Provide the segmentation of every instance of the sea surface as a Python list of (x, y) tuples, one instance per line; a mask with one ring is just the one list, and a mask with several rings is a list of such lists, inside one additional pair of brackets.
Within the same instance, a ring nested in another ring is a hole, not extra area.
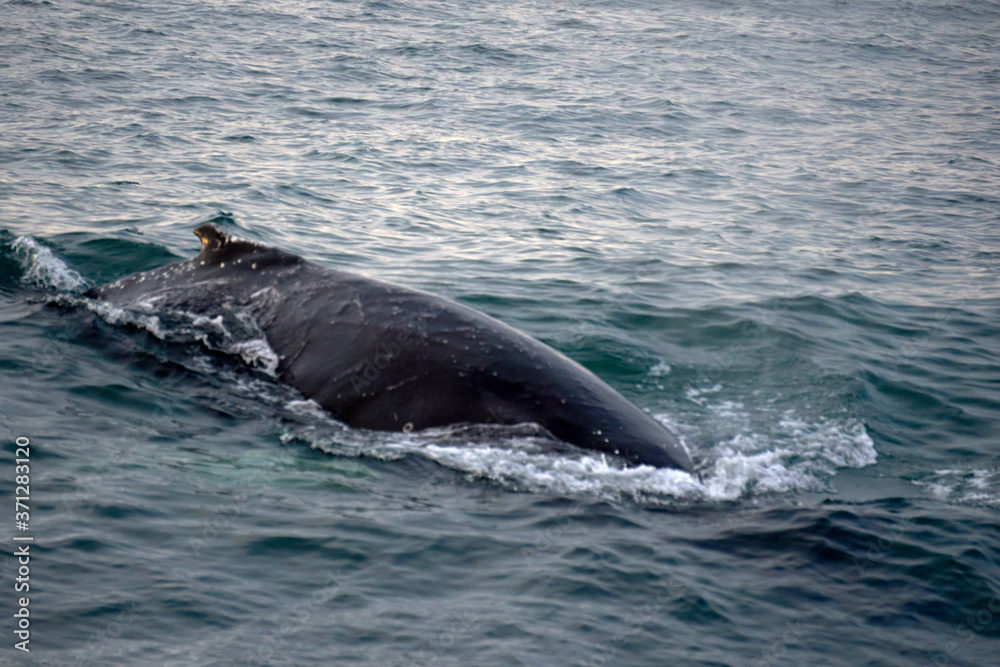
[[(16, 0), (0, 6), (0, 625), (0, 665), (180, 665), (981, 666), (1000, 664), (1000, 8), (996, 1), (814, 0), (208, 1)], [(347, 428), (275, 377), (273, 351), (206, 318), (196, 322), (103, 307), (82, 296), (88, 287), (195, 255), (194, 227), (212, 219), (233, 233), (333, 267), (442, 294), (516, 326), (585, 365), (683, 439), (701, 467), (701, 477), (621, 463), (553, 443), (532, 427), (376, 433)], [(15, 523), (16, 442), (29, 442), (30, 521)], [(30, 597), (30, 653), (14, 648), (21, 596)], [(19, 548), (30, 544), (29, 592), (16, 592)]]

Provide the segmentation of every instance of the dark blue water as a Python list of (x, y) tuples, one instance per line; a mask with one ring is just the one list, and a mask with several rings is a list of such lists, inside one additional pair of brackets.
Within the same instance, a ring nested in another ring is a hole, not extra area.
[[(996, 665), (1000, 642), (1000, 8), (995, 2), (461, 2), (52, 2), (6, 1), (0, 11), (0, 482), (3, 493), (2, 664), (32, 665)], [(520, 328), (584, 364), (681, 436), (704, 467), (701, 481), (681, 472), (621, 467), (589, 453), (556, 450), (531, 428), (377, 435), (344, 427), (273, 377), (273, 352), (212, 322), (107, 308), (80, 296), (86, 287), (194, 255), (199, 245), (191, 230), (207, 220), (323, 264), (444, 294)], [(30, 654), (15, 650), (16, 547), (31, 535)], [(15, 525), (15, 441), (30, 438), (30, 531)]]

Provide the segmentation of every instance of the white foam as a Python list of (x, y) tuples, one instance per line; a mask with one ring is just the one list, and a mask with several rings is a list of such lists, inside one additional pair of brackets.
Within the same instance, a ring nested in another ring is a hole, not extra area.
[(295, 399), (287, 402), (285, 406), (290, 412), (300, 415), (316, 419), (327, 419), (329, 415), (322, 407), (319, 403), (312, 399)]
[(107, 322), (115, 326), (130, 325), (144, 329), (148, 331), (160, 340), (165, 340), (167, 335), (158, 316), (128, 310), (100, 301), (87, 300), (85, 304), (88, 309), (95, 313)]
[(191, 326), (224, 335), (227, 334), (222, 315), (218, 315), (214, 317), (210, 317), (202, 315), (192, 314)]
[(318, 449), (341, 455), (363, 454), (392, 460), (408, 454), (422, 455), (444, 466), (520, 490), (594, 497), (610, 500), (633, 500), (655, 504), (697, 501), (730, 501), (765, 494), (824, 489), (838, 467), (864, 467), (876, 461), (874, 446), (862, 423), (852, 419), (810, 422), (785, 416), (774, 425), (775, 431), (769, 434), (741, 433), (722, 443), (706, 443), (697, 454), (709, 460), (696, 477), (682, 471), (641, 466), (627, 467), (621, 461), (559, 445), (541, 436), (505, 432), (502, 426), (464, 439), (446, 431), (403, 434), (381, 434), (377, 439), (348, 437), (350, 444), (345, 447), (344, 432), (331, 438), (318, 438), (311, 429), (299, 435)]
[(649, 375), (656, 377), (661, 377), (670, 374), (672, 370), (671, 366), (662, 360), (649, 369)]
[[(782, 492), (823, 489), (838, 468), (862, 468), (874, 464), (878, 458), (873, 442), (861, 422), (853, 419), (821, 420), (814, 422), (796, 418), (787, 413), (773, 425), (769, 434), (741, 433), (716, 446), (710, 471), (704, 475), (709, 498), (729, 500), (762, 492)], [(727, 415), (735, 412), (728, 403), (719, 411)]]
[(12, 244), (16, 256), (21, 265), (24, 272), (22, 282), (44, 288), (62, 291), (74, 291), (86, 286), (86, 281), (79, 273), (69, 268), (66, 263), (54, 256), (50, 249), (40, 244), (34, 238), (22, 236), (17, 238)]
[(84, 300), (85, 306), (114, 326), (130, 325), (145, 329), (159, 339), (170, 342), (198, 342), (208, 349), (239, 357), (249, 366), (275, 378), (280, 360), (279, 356), (271, 347), (255, 321), (241, 312), (228, 311), (225, 315), (208, 316), (187, 311), (165, 308), (157, 304), (163, 297), (155, 297), (136, 302), (132, 307), (124, 308), (102, 301)]
[(442, 464), (474, 475), (512, 484), (526, 489), (577, 495), (592, 495), (617, 498), (626, 497), (639, 498), (649, 495), (664, 495), (678, 497), (698, 497), (703, 495), (703, 488), (694, 477), (684, 472), (643, 466), (624, 468), (618, 462), (612, 463), (604, 456), (591, 454), (574, 456), (561, 453), (520, 451), (471, 442), (461, 446), (426, 445), (421, 449), (425, 455)]
[(277, 377), (277, 369), (279, 362), (279, 357), (264, 338), (255, 339), (236, 343), (231, 346), (231, 351), (239, 356), (250, 366), (264, 372), (273, 377)]
[(715, 384), (714, 386), (706, 388), (688, 388), (685, 392), (686, 397), (699, 405), (703, 405), (707, 400), (706, 395), (716, 393), (722, 390), (722, 384)]
[(919, 480), (914, 480), (913, 484), (924, 489), (931, 497), (943, 502), (991, 507), (1000, 509), (1000, 471), (983, 469), (962, 470), (958, 469), (941, 469)]

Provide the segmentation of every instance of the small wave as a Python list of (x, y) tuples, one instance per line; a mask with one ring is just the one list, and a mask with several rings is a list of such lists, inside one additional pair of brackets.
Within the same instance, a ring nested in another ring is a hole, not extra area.
[(78, 291), (86, 285), (86, 280), (77, 272), (69, 268), (66, 263), (56, 257), (51, 250), (30, 237), (21, 236), (14, 240), (11, 246), (17, 259), (21, 264), (23, 271), (22, 282), (28, 284), (47, 289), (62, 291)]

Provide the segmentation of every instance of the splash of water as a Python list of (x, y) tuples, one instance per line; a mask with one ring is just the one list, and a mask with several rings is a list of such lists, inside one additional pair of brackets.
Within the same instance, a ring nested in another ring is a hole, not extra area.
[(46, 289), (71, 292), (81, 290), (88, 283), (82, 276), (53, 254), (51, 250), (31, 237), (22, 236), (15, 239), (11, 246), (24, 272), (21, 282)]

